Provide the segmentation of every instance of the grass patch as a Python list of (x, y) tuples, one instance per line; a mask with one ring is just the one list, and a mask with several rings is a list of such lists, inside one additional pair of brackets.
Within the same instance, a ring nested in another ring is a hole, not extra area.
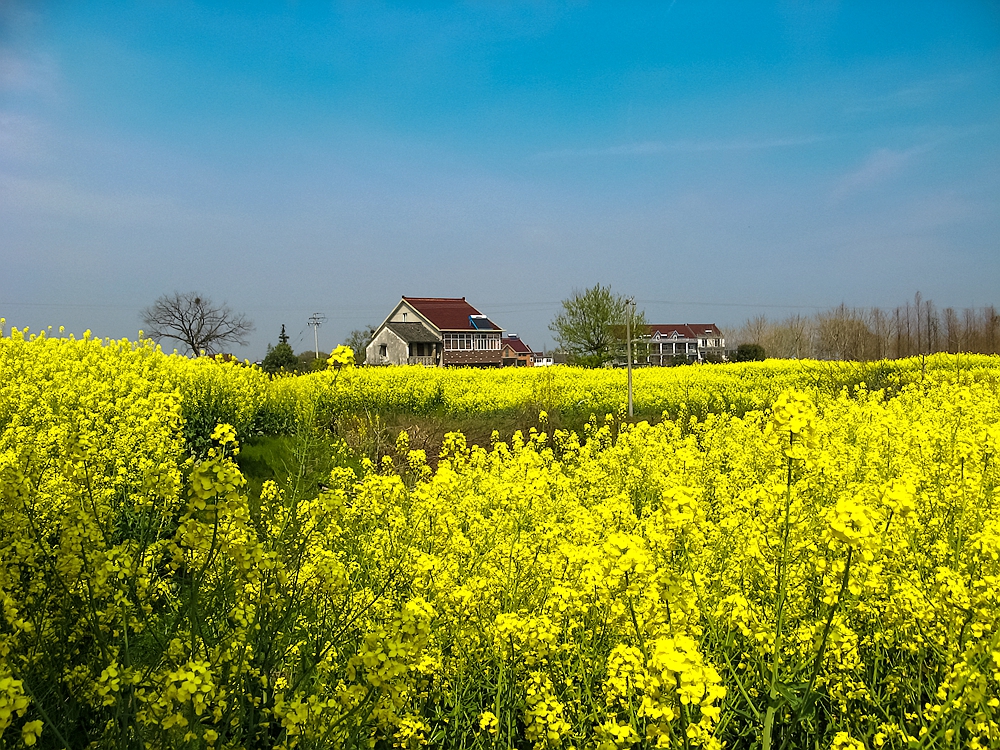
[(243, 445), (236, 461), (247, 482), (247, 490), (250, 498), (259, 499), (262, 485), (268, 480), (272, 480), (287, 493), (297, 496), (314, 496), (328, 480), (331, 470), (337, 467), (350, 467), (360, 476), (363, 472), (360, 458), (348, 448), (343, 440), (316, 430), (290, 435), (266, 436), (256, 438)]

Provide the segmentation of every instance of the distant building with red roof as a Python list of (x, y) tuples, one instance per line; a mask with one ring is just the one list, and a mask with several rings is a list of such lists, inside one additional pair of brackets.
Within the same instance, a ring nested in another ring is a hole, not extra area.
[(399, 364), (421, 364), (431, 366), (478, 366), (499, 367), (502, 362), (501, 347), (502, 329), (462, 298), (429, 298), (404, 296), (376, 331), (372, 341), (366, 349), (366, 363), (378, 365)]
[(669, 324), (669, 325), (648, 325), (642, 342), (648, 346), (648, 363), (652, 365), (665, 365), (677, 363), (679, 357), (692, 361), (723, 361), (725, 357), (725, 340), (721, 331), (715, 324)]
[(511, 333), (501, 339), (501, 348), (502, 362), (503, 366), (534, 366), (534, 353), (530, 348), (517, 334)]

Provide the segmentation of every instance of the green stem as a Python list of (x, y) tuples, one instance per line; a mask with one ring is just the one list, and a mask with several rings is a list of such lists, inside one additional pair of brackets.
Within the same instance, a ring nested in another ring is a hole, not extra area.
[[(49, 716), (44, 707), (30, 687), (28, 680), (24, 679), (22, 674), (21, 681), (25, 691), (31, 699), (33, 705), (37, 710), (42, 718), (44, 729), (50, 729), (64, 749), (69, 750), (70, 746), (66, 739), (60, 731), (57, 725)], [(13, 675), (18, 676), (13, 667), (11, 671)]]
[(763, 727), (762, 750), (771, 750), (771, 737), (773, 729), (774, 716), (776, 708), (772, 703), (769, 696), (769, 704), (767, 708)]
[[(784, 603), (787, 583), (786, 578), (792, 479), (792, 458), (788, 456), (787, 463), (786, 494), (783, 527), (782, 544), (777, 575), (777, 594), (775, 631), (767, 709), (763, 727), (762, 750), (771, 750), (774, 718), (780, 695), (777, 691)], [(794, 442), (794, 433), (789, 433), (789, 441), (790, 447)]]
[(633, 625), (640, 650), (648, 667), (649, 658), (644, 639), (638, 624), (631, 596), (628, 593), (627, 589), (629, 585), (629, 575), (627, 570), (624, 575), (626, 587), (626, 599), (631, 620)]
[(849, 581), (853, 552), (853, 546), (848, 549), (844, 573), (837, 599), (831, 606), (825, 622), (818, 651), (815, 658), (811, 675), (805, 694), (804, 699), (797, 714), (801, 712), (811, 701), (813, 691), (823, 660), (833, 619), (838, 608), (843, 599)]

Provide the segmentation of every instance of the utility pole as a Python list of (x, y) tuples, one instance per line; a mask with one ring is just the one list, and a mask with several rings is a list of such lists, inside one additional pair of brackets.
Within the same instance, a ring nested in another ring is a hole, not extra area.
[(626, 306), (627, 368), (627, 409), (629, 418), (633, 418), (633, 392), (632, 369), (632, 341), (631, 328), (632, 308), (635, 304), (634, 297), (629, 297), (626, 301)]
[(314, 334), (315, 354), (317, 359), (319, 359), (318, 336), (318, 328), (327, 319), (325, 315), (317, 312), (310, 317), (308, 321), (308, 325), (314, 328)]

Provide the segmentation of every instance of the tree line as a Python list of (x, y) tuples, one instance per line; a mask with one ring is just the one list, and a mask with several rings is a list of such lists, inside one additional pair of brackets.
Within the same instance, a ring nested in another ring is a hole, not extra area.
[(941, 309), (917, 292), (913, 300), (892, 309), (852, 307), (842, 304), (835, 308), (809, 316), (794, 314), (780, 320), (772, 320), (763, 315), (750, 318), (738, 329), (727, 331), (727, 347), (734, 348), (741, 344), (756, 344), (763, 348), (768, 357), (831, 359), (860, 361), (909, 357), (938, 352), (1000, 354), (1000, 316), (994, 306)]
[[(941, 309), (917, 292), (912, 301), (892, 309), (839, 306), (810, 316), (794, 314), (780, 320), (771, 320), (762, 314), (747, 320), (740, 329), (726, 331), (727, 349), (744, 353), (736, 359), (788, 358), (840, 359), (857, 361), (901, 358), (938, 352), (1000, 354), (1000, 316), (993, 305), (958, 309), (951, 307)], [(560, 349), (572, 364), (599, 368), (624, 357), (626, 330), (632, 329), (634, 358), (643, 359), (642, 333), (648, 325), (644, 314), (629, 298), (599, 284), (587, 289), (573, 291), (549, 326)], [(177, 340), (193, 355), (217, 353), (225, 343), (245, 344), (254, 324), (243, 315), (200, 294), (178, 293), (163, 296), (141, 312), (147, 335), (157, 340)], [(270, 347), (262, 365), (269, 371), (309, 371), (324, 367), (312, 351), (297, 356), (292, 350), (283, 326), (278, 345)], [(375, 325), (352, 331), (347, 342), (354, 350), (357, 363), (364, 363), (364, 351), (375, 332)]]

